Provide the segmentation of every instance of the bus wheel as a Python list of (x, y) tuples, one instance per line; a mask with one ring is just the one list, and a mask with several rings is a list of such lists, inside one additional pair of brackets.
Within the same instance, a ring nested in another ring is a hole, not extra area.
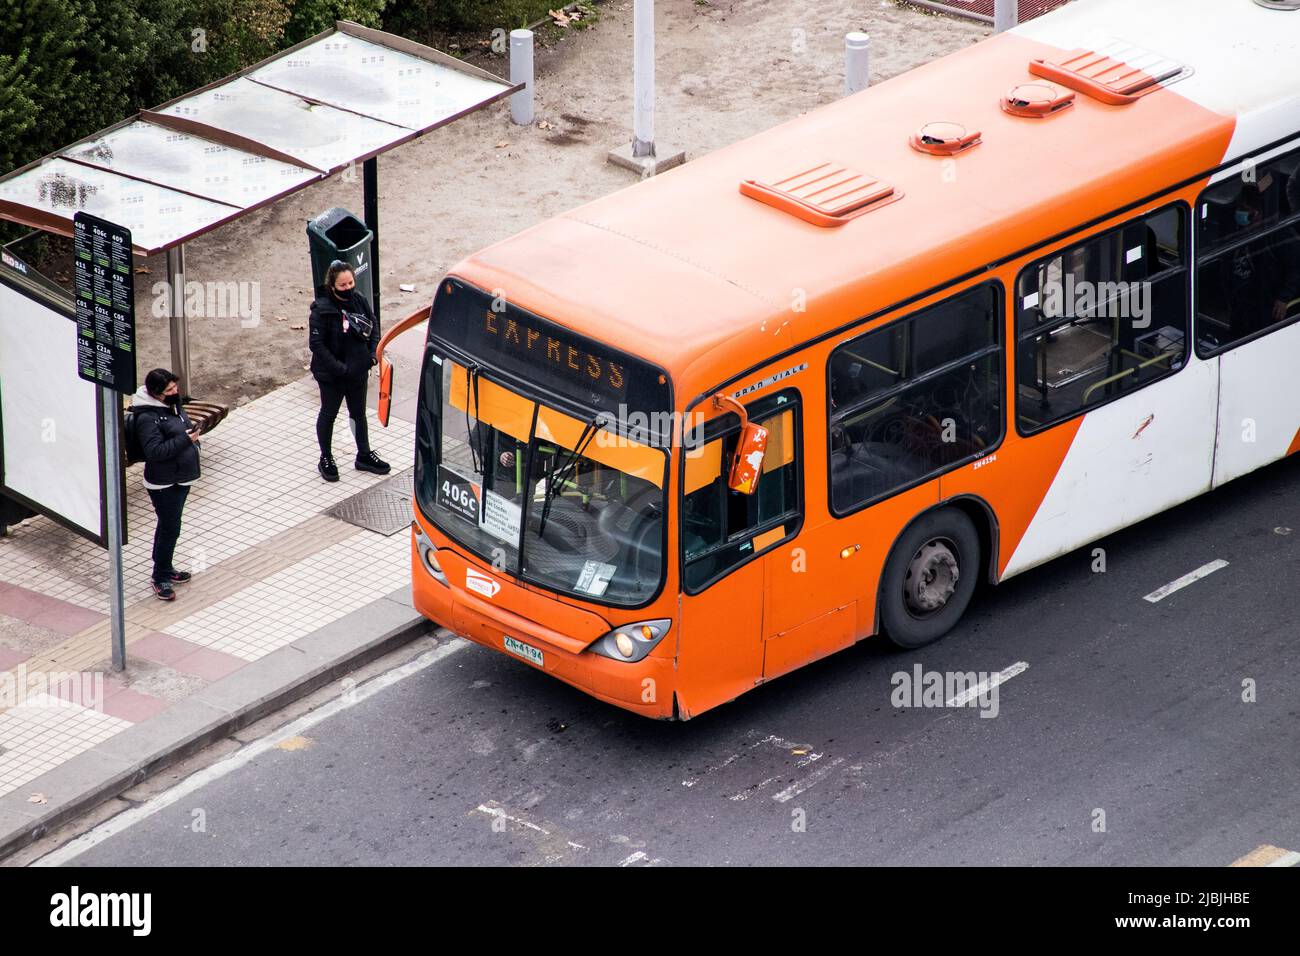
[(890, 555), (883, 577), (880, 598), (880, 615), (884, 633), (891, 642), (904, 649), (918, 648), (941, 638), (959, 621), (970, 601), (976, 586), (981, 560), (978, 534), (972, 520), (959, 509), (944, 508), (925, 515), (900, 538)]

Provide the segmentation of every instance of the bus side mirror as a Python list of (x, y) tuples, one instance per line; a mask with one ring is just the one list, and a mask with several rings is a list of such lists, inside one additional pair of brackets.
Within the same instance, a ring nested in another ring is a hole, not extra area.
[(762, 426), (751, 422), (745, 422), (739, 436), (728, 479), (728, 487), (733, 491), (747, 495), (755, 493), (762, 469), (768, 441), (768, 430)]
[(377, 415), (380, 425), (387, 428), (390, 417), (394, 371), (392, 364), (387, 358), (385, 353), (389, 344), (399, 335), (430, 318), (431, 306), (425, 306), (409, 315), (383, 334), (377, 348), (379, 388)]
[(766, 428), (750, 421), (743, 405), (730, 396), (720, 392), (712, 396), (715, 409), (733, 412), (739, 416), (741, 425), (735, 452), (728, 471), (727, 483), (729, 490), (748, 495), (755, 493), (762, 470), (769, 434)]
[(392, 364), (382, 352), (379, 357), (378, 368), (378, 392), (377, 417), (381, 427), (387, 427), (391, 408), (392, 390), (394, 369)]

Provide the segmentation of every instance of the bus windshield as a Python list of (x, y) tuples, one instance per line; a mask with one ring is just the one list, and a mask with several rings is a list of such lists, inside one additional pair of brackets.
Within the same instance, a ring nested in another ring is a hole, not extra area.
[(507, 389), (480, 368), (466, 366), (429, 349), (420, 409), (422, 440), (417, 442), (416, 492), (422, 511), (446, 535), (495, 567), (546, 588), (602, 603), (631, 606), (647, 603), (658, 591), (662, 577), (667, 453), (616, 434), (595, 417), (587, 422)]

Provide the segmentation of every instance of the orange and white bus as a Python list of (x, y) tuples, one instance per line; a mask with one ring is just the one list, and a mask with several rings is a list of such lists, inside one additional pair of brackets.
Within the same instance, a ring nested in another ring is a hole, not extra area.
[(441, 284), (432, 304), (419, 399), (412, 550), (415, 606), (430, 618), (610, 703), (652, 717), (686, 719), (878, 632), (907, 649), (938, 639), (959, 621), (980, 578), (996, 583), (1297, 451), (1300, 437), (1300, 12), (1262, 0), (1082, 0), (1065, 8), (530, 229), (463, 260)]

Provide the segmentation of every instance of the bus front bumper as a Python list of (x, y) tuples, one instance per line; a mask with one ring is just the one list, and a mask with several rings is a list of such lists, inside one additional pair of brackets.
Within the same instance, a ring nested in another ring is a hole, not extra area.
[(429, 575), (417, 553), (413, 557), (415, 587), (413, 593), (415, 609), (428, 618), (443, 624), (460, 636), (544, 672), (607, 703), (649, 717), (664, 719), (673, 717), (674, 658), (651, 655), (636, 663), (620, 662), (586, 649), (573, 639), (552, 632), (543, 625), (499, 607), (453, 585), (436, 581)]

